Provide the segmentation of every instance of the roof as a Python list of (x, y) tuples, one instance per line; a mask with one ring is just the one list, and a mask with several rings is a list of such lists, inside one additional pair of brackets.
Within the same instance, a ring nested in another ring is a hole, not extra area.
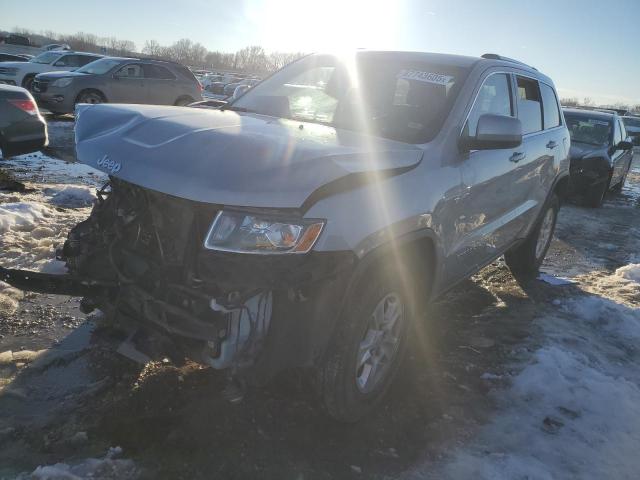
[(472, 69), (480, 61), (488, 67), (493, 66), (501, 66), (521, 69), (526, 71), (532, 76), (548, 83), (553, 84), (552, 80), (547, 76), (540, 72), (535, 68), (521, 61), (502, 56), (495, 54), (486, 54), (481, 57), (466, 56), (453, 54), (422, 52), (394, 51), (386, 51), (358, 50), (358, 54), (370, 55), (374, 55), (383, 57), (389, 55), (397, 59), (399, 56), (403, 61), (414, 62), (437, 63), (442, 65)]
[(603, 120), (608, 121), (613, 119), (613, 118), (618, 115), (614, 112), (605, 112), (597, 110), (586, 109), (576, 108), (563, 108), (563, 112), (573, 114), (580, 115), (585, 117)]

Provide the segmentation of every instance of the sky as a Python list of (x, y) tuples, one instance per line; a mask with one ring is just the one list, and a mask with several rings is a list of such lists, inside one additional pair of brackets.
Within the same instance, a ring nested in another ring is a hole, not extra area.
[(477, 56), (490, 52), (512, 57), (534, 66), (553, 79), (562, 97), (588, 97), (601, 104), (625, 103), (640, 104), (640, 0), (340, 0), (56, 0), (54, 9), (50, 0), (0, 0), (0, 29), (11, 30), (16, 27), (38, 31), (51, 30), (61, 33), (85, 32), (131, 40), (141, 49), (146, 40), (154, 39), (164, 45), (185, 37), (200, 43), (210, 50), (233, 51), (249, 45), (260, 45), (269, 51), (332, 51), (359, 48), (440, 52)]

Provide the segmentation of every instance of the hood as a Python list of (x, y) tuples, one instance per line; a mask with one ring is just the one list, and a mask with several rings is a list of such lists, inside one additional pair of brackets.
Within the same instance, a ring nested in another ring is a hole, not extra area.
[(368, 136), (327, 126), (246, 113), (191, 108), (142, 105), (103, 105), (82, 105), (78, 107), (75, 131), (77, 155), (80, 161), (129, 182), (157, 191), (200, 202), (252, 207), (297, 208), (318, 188), (346, 176), (370, 172), (400, 173), (414, 167), (421, 162), (423, 150), (413, 145)]
[(23, 67), (30, 64), (30, 62), (23, 62), (7, 61), (3, 61), (5, 62), (0, 62), (0, 68), (7, 67), (14, 67), (12, 68), (19, 67)]
[(571, 141), (570, 156), (571, 160), (579, 160), (588, 156), (607, 156), (607, 146), (600, 146), (592, 145), (584, 143)]
[(50, 72), (38, 74), (36, 78), (42, 79), (53, 80), (61, 78), (76, 77), (86, 77), (91, 74), (80, 73), (73, 71), (56, 71), (54, 72)]

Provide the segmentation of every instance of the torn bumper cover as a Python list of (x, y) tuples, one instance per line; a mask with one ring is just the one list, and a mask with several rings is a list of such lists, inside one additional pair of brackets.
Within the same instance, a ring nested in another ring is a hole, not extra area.
[(313, 252), (303, 255), (251, 255), (207, 250), (203, 246), (206, 233), (220, 206), (191, 201), (160, 193), (112, 178), (110, 183), (100, 191), (91, 216), (72, 229), (58, 257), (67, 263), (69, 275), (54, 275), (16, 270), (1, 269), (0, 274), (5, 281), (21, 289), (86, 297), (83, 304), (100, 309), (122, 322), (142, 323), (164, 332), (187, 348), (190, 357), (217, 368), (254, 366), (265, 379), (285, 367), (311, 365), (321, 355), (330, 336), (355, 265), (355, 256), (350, 252)]

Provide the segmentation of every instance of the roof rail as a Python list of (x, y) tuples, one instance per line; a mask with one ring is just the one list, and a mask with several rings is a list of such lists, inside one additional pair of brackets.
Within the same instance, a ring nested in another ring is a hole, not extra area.
[(537, 68), (536, 68), (518, 60), (507, 57), (492, 53), (486, 53), (481, 56), (481, 58), (495, 60), (499, 60), (518, 64), (534, 70), (538, 71)]

